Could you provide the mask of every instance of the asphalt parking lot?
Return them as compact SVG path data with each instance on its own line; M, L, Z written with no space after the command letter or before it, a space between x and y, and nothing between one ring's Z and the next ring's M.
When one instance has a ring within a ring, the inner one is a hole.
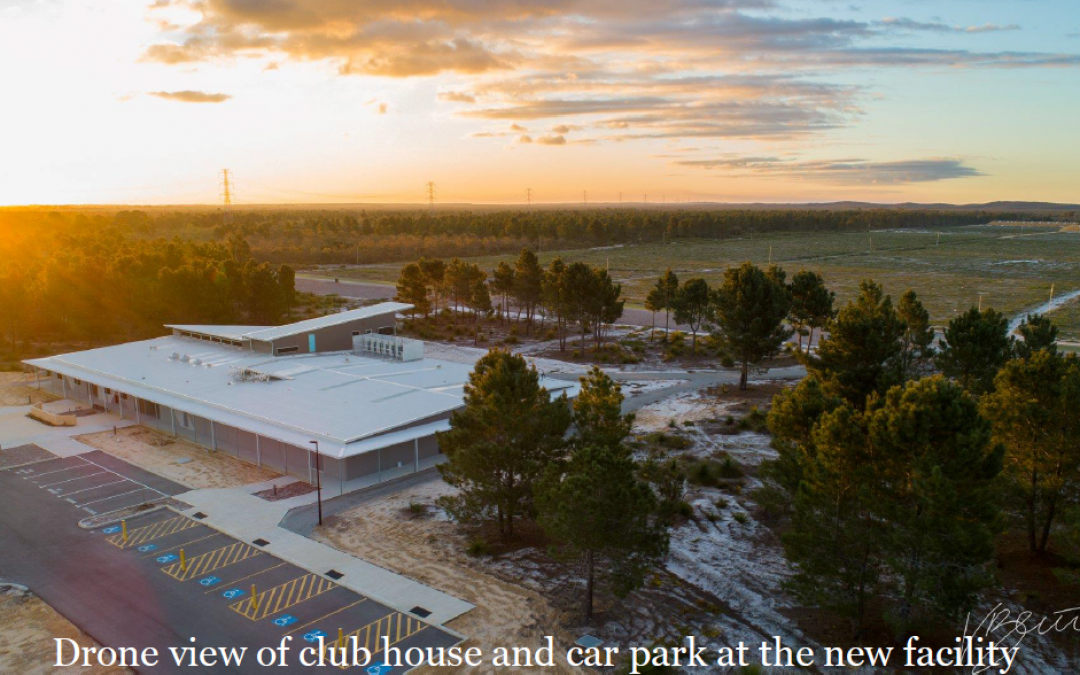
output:
M90 497L118 503L138 496L134 488L175 494L169 486L156 481L141 481L132 467L97 461L92 455L83 462L52 460L0 473L0 576L26 585L101 644L114 647L155 647L165 655L169 647L192 645L231 647L277 647L283 636L291 636L293 653L288 672L310 670L298 666L295 651L322 643L332 646L341 635L350 645L352 637L375 654L370 665L353 670L380 674L402 672L407 668L380 668L382 638L403 651L413 647L445 647L459 643L459 637L423 621L424 609L419 607L408 613L399 612L335 583L334 570L306 570L275 557L271 540L239 541L185 515L166 509L127 519L125 523L86 531L75 524L86 515ZM199 668L207 672L264 672L249 654L241 666ZM191 672L164 661L146 672Z
M69 503L84 512L83 516L107 513L186 491L187 488L140 469L99 451L95 451L78 456L46 460L10 470L12 474L42 489L45 493Z

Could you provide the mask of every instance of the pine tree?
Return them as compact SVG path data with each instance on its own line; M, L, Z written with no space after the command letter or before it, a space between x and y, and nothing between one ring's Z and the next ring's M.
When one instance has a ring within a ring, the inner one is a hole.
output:
M1037 352L1044 349L1056 353L1057 349L1056 345L1058 333L1058 328L1049 317L1039 314L1028 314L1025 319L1020 325L1017 331L1022 339L1015 341L1015 352L1018 358L1027 359Z
M459 493L442 502L457 520L481 523L494 518L504 539L513 538L515 520L532 513L534 485L548 465L558 462L565 454L564 436L572 420L565 396L552 400L547 390L540 385L538 372L522 357L500 350L493 350L477 361L464 390L464 406L451 415L451 430L438 435L439 444L448 461L438 467L447 484L459 488Z
M974 308L950 321L944 333L943 346L936 359L937 366L945 376L956 379L962 386L974 395L980 395L990 391L997 372L1011 356L1013 351L1013 340L1008 334L1008 319L993 309L981 310Z
M859 296L847 304L827 326L828 336L819 343L816 356L805 356L808 371L819 379L829 393L840 396L859 409L865 407L867 397L874 393L882 395L892 386L902 381L900 363L904 325L881 287L872 281L866 280L861 283Z
M908 290L901 298L897 307L897 315L905 324L900 358L902 374L905 380L915 379L929 373L934 352L933 344L935 336L931 326L929 313L924 307L913 290Z
M622 414L621 409L624 398L619 384L597 367L594 366L585 377L581 378L581 389L573 404L573 422L575 429L575 442L579 445L593 445L612 448L619 448L630 432L634 418L633 414Z
M509 304L508 299L513 294L515 278L514 268L503 260L492 273L492 289L501 299L501 319L506 319L509 315Z
M984 397L982 408L984 415L992 422L995 438L1006 447L1005 474L1025 521L1030 551L1045 553L1055 519L1062 510L1080 503L1080 359L1072 355L1066 359L1044 348L1026 358L1009 361L996 376L994 391Z
M555 258L544 273L541 295L543 307L546 315L551 317L555 324L556 333L559 341L560 351L566 351L568 317L570 309L569 297L566 286L566 273L567 267L561 258Z
M730 268L725 271L723 284L713 293L713 311L721 344L741 366L739 389L747 390L749 366L777 354L791 332L783 323L791 308L791 295L783 283L782 271L773 268L767 273L748 262L736 268Z
M468 304L474 318L474 345L479 343L479 336L480 332L479 327L481 317L486 316L491 313L493 309L487 283L482 272L480 276L475 276L469 297Z
M995 480L1002 468L1002 448L992 443L990 424L980 415L976 401L963 389L939 375L890 389L881 408L868 412L868 449L872 456L877 480L882 484L873 511L890 526L885 548L892 589L889 616L902 631L916 629L931 618L955 621L974 608L979 591L994 580L989 568L994 551L993 541L1000 528L1000 505Z
M806 270L801 270L794 275L789 288L792 298L792 303L789 317L798 337L798 345L801 350L804 334L807 338L806 352L809 352L812 342L815 329L823 328L834 315L835 294L826 287L820 274Z
M669 536L665 525L659 516L657 500L650 486L638 478L636 464L626 449L589 445L576 448L565 467L549 469L537 492L538 521L563 554L581 561L585 579L584 611L586 619L592 619L595 590L598 583L610 589L619 598L643 585L647 573L659 566L668 550Z
M424 277L424 282L431 294L431 298L429 304L437 313L440 308L440 302L443 296L443 291L445 287L445 274L446 266L443 260L422 257L418 262Z
M679 288L674 305L674 314L677 323L685 324L691 328L693 353L697 353L697 337L698 331L705 327L712 319L713 306L711 293L707 282L701 278L694 278L689 280Z
M652 297L657 312L662 309L665 313L665 334L670 333L670 316L675 307L679 294L680 287L678 277L669 267L658 280L648 296Z
M784 540L786 551L797 572L790 587L805 601L833 607L849 615L858 634L870 597L880 597L889 618L902 630L912 630L932 619L954 620L974 606L980 590L992 580L988 567L993 555L993 539L1001 523L994 480L1001 471L1002 449L992 443L990 428L973 398L959 386L939 376L892 387L876 407L861 412L849 403L824 414L811 430L813 454L801 454L801 477L792 525Z
M418 314L428 315L430 311L429 292L425 277L418 263L411 263L402 267L396 287L397 291L395 297L396 301L413 305L411 313L414 318Z
M526 332L531 331L535 310L541 299L543 275L543 270L540 266L536 253L524 247L520 253L514 265L514 296L519 308L524 310L526 314Z

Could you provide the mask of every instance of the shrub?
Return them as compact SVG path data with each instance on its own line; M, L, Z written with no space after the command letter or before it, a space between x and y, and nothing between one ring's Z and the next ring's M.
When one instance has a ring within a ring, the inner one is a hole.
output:
M743 471L735 461L729 456L723 459L719 465L718 474L721 478L730 479L735 479L743 477Z
M477 538L470 541L466 548L467 555L474 557L486 556L491 554L491 548L489 543L483 539Z
M741 524L745 525L749 522L749 518L745 512L738 512L733 515L734 520L735 520Z

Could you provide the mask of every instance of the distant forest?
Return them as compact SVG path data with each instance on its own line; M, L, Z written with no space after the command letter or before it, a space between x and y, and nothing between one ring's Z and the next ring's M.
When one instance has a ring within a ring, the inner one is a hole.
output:
M664 238L724 238L758 232L828 232L976 224L999 220L1069 219L1070 213L905 209L675 210L629 208L445 211L344 208L251 209L227 214L209 209L111 210L101 207L81 209L0 208L0 339L7 341L85 341L102 344L160 332L160 325L167 322L272 324L280 320L294 300L293 266L409 261L424 256L446 258L518 251L524 247L573 248L660 240Z
M0 210L0 227L3 231L68 232L109 231L131 240L181 239L196 242L223 242L236 237L246 240L256 260L294 265L405 262L424 256L445 258L513 252L524 248L574 248L682 238L721 238L767 232L835 232L877 229L980 224L998 220L1028 221L1072 218L1075 214L1062 212L907 209L890 208L829 210L809 209L655 209L629 208L445 211L342 208L253 209L233 212L226 218L218 209L87 211Z

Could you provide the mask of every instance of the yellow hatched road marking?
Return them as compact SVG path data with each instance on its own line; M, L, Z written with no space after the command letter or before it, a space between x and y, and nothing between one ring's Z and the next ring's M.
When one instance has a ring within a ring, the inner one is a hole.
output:
M382 649L381 639L386 636L389 640L390 647L420 632L428 625L423 622L400 612L394 612L354 631L344 635L344 645L347 650L351 649L353 636L357 637L357 647L368 649L373 655ZM331 635L324 640L325 649L337 648L338 644L335 636Z
M118 547L124 549L133 547L198 526L200 523L182 516L157 522L147 526L130 531L125 542L122 534L115 534L107 537L107 541Z
M337 585L317 575L309 573L262 592L258 594L257 598L249 598L233 604L229 607L254 622L267 616L284 610L322 594L338 586Z
M260 555L261 551L242 542L237 542L230 545L202 554L193 557L187 560L185 569L178 563L174 563L161 568L163 572L176 579L182 581L195 577L200 576L242 561Z

